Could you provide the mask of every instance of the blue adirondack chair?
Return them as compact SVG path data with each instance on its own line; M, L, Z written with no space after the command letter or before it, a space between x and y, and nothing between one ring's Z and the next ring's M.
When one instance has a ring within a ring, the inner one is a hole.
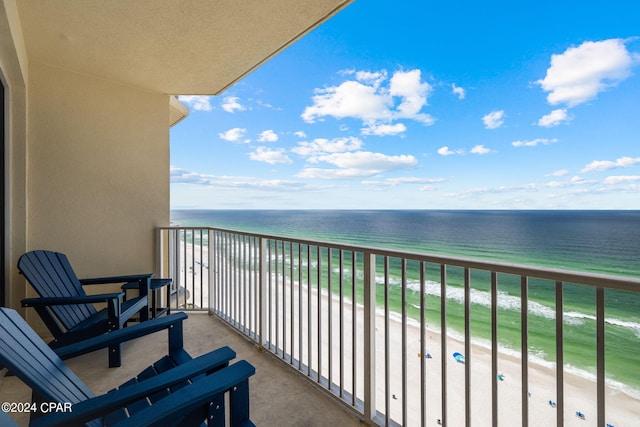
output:
M40 297L23 299L22 303L23 307L34 307L55 339L48 344L53 348L59 347L122 328L131 317L139 313L140 321L148 320L148 297L151 274L96 278L79 280L65 255L57 252L41 250L37 250L23 254L18 261L18 269L33 287ZM124 292L90 295L85 293L82 285L101 284L108 283L137 283L139 296L126 300ZM109 367L121 366L121 354L119 346L115 346L109 353ZM97 311L93 303L107 303L106 308Z
M117 389L100 396L95 396L13 309L0 308L0 362L32 389L34 408L48 407L52 404L71 404L71 409L45 414L40 410L32 411L30 425L35 427L72 426L174 426L225 425L226 404L225 393L229 394L229 421L232 426L252 426L249 416L249 377L255 373L255 368L245 360L229 365L229 361L235 358L235 352L226 346L194 359L182 348L182 321L187 315L179 313L89 339L60 349L67 356L86 352L85 346L94 350L111 346L115 342L122 342L147 333L144 329L169 330L169 354Z

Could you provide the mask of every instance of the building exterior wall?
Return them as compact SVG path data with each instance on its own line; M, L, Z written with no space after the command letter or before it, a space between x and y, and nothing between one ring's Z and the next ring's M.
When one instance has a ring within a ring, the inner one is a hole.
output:
M20 309L20 299L33 295L31 288L18 273L16 266L19 256L28 250L47 249L66 252L80 277L155 272L154 227L169 225L169 97L100 78L32 62L27 56L16 6L14 0L3 0L0 5L0 76L5 86L4 108L6 141L5 154L7 160L5 181L7 197L6 263L7 305L18 310L41 330L41 325L33 311Z
M5 219L5 251L6 275L3 279L6 289L6 304L20 311L20 300L26 296L26 289L24 285L24 279L20 277L15 267L18 257L25 251L26 245L26 152L27 114L26 109L28 64L21 27L15 2L11 0L4 0L0 5L0 75L5 87L4 112L5 126L5 185L6 205L4 209Z
M40 64L31 63L28 101L27 250L48 249L66 253L80 277L152 272L155 270L154 227L169 224L169 96L139 90L129 86Z

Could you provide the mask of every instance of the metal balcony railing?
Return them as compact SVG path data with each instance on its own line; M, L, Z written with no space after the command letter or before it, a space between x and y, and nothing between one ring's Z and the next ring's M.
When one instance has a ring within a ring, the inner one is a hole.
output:
M606 299L609 294L638 296L640 279L610 276L365 247L210 228L171 227L158 229L160 275L174 278L172 306L188 310L208 310L242 332L264 350L269 351L359 415L365 423L381 425L471 425L473 419L487 419L491 425L540 425L530 410L531 388L536 379L532 368L533 350L541 334L556 344L554 354L548 356L556 389L547 390L556 412L556 426L564 426L573 409L566 406L565 317L570 309L564 309L575 289L592 289L594 294L594 397L591 408L598 426L608 426L606 368ZM501 367L506 358L500 332L503 328L519 329L519 342L511 343L511 361L519 366L519 378L508 378L520 384L517 396L510 396L508 406L517 406L520 420L501 419ZM531 331L530 306L539 304L532 295L546 295L552 309L540 331ZM509 304L519 305L519 317L507 321L502 318L503 290L510 290ZM484 341L490 360L486 362L474 346L474 340ZM484 316L490 327L479 331L473 320ZM449 354L457 350L464 354L464 365L457 363ZM473 302L478 293L491 296L484 305ZM489 405L475 403L480 398L489 400ZM464 411L451 410L453 402Z

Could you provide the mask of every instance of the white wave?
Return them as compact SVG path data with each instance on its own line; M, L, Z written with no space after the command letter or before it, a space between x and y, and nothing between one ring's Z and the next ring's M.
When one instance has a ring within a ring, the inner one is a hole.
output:
M556 317L556 312L555 308L543 304L529 299L527 306L529 315L537 316L553 321ZM520 297L507 294L508 293L498 291L497 296L498 309L520 312L522 307ZM565 324L575 326L583 325L587 321L596 322L596 316L590 314L573 311L568 311L563 313L563 319ZM491 295L489 292L472 289L470 291L471 304L491 308ZM604 323L632 330L635 335L640 339L640 323L606 317ZM459 287L447 286L446 291L447 299L460 304L464 304L464 288ZM424 289L426 295L441 297L441 283L433 281L426 281ZM420 281L412 281L407 283L407 288L416 292L420 291ZM390 284L400 284L399 281L390 281ZM418 304L414 307L419 309Z

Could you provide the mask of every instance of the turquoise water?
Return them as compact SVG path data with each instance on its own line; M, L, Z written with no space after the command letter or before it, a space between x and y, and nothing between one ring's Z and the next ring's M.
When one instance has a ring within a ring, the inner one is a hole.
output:
M640 212L636 211L204 211L172 211L172 221L183 226L210 226L292 237L476 258L497 261L634 277L640 277ZM609 381L633 395L640 398L640 372L635 369L640 348L640 294L606 291L606 368ZM596 363L595 290L584 286L565 285L564 311L565 359L567 366L586 376L594 374ZM529 285L529 353L543 362L555 354L554 284L547 281L531 279ZM520 349L520 277L499 275L499 294L498 333L501 346L516 352ZM471 324L473 337L489 340L490 336L490 279L488 273L474 271L471 278L472 288ZM462 269L448 268L447 315L448 327L461 334L463 323ZM439 270L434 266L427 266L426 308L428 322L438 326L440 317ZM408 263L408 310L410 317L419 318L419 273L417 265ZM390 307L399 312L401 308L399 277L391 277ZM378 275L384 275L378 264Z

